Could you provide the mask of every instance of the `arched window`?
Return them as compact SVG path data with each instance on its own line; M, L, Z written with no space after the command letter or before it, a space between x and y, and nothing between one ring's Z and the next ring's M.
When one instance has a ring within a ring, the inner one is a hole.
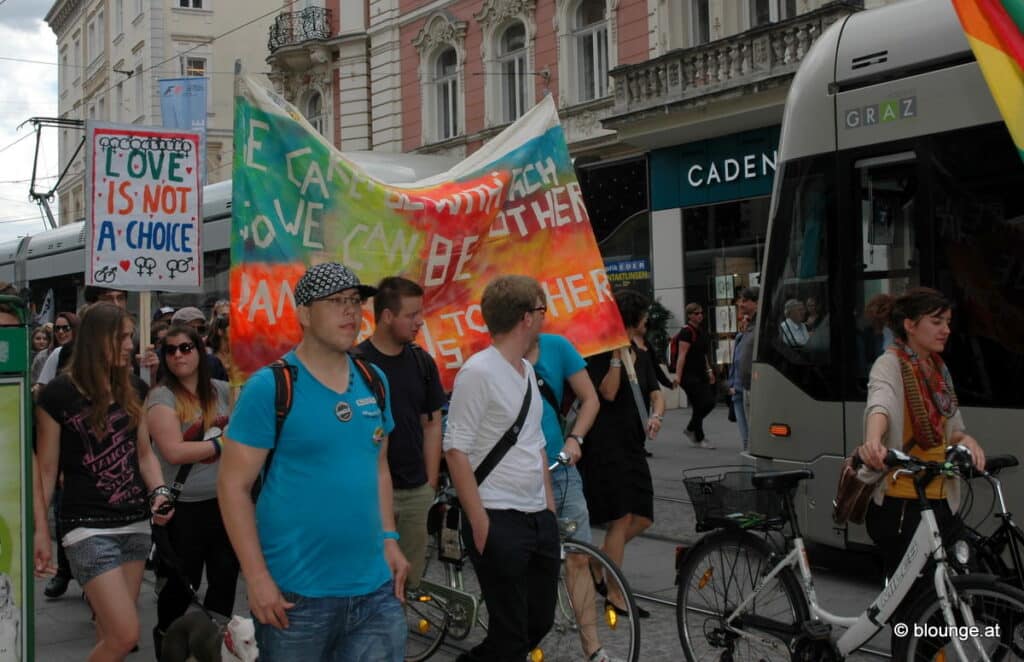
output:
M446 48L437 58L434 70L434 90L437 113L438 133L438 138L442 140L449 139L459 134L458 116L458 58L454 48Z
M499 70L501 77L503 120L510 123L523 115L526 109L526 87L529 74L527 70L526 33L524 25L518 21L509 25L501 35L499 42Z
M314 91L308 96L305 106L304 113L307 120L317 132L323 135L325 126L325 119L323 113L323 101L320 93Z
M608 24L605 14L605 0L581 0L575 12L573 34L577 59L578 101L582 102L604 97L608 92Z

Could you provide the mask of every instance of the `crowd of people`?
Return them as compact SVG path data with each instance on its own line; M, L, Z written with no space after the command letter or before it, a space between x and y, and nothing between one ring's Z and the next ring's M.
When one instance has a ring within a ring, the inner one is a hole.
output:
M302 340L290 353L250 376L240 394L230 386L229 307L218 303L209 319L198 308L160 308L153 314L152 346L139 351L125 292L89 287L82 310L57 314L52 328L32 331L33 394L36 399L36 571L51 576L44 593L60 598L73 578L81 585L94 617L98 640L89 660L121 660L139 644L139 619L135 606L153 541L159 590L154 638L158 659L164 634L190 607L205 576L204 609L227 616L233 613L238 575L244 576L261 659L401 660L408 628L401 602L417 592L424 568L428 514L443 470L448 472L464 512L463 541L480 583L489 618L486 637L459 660L523 660L552 627L560 562L558 516L576 521L575 538L591 542L593 525L605 528L601 549L621 567L628 543L652 525L654 493L645 442L658 437L666 407L661 385L684 388L693 413L684 434L696 446L711 447L702 428L717 388L700 304L685 306L686 325L673 339L668 367L646 337L651 300L630 289L614 293L630 345L584 359L566 337L542 332L548 303L541 284L526 276L500 276L487 285L480 305L492 344L468 359L455 377L445 428L441 416L447 399L434 359L414 343L423 324L423 288L406 278L390 277L371 288L346 266L329 262L310 267L293 288ZM967 444L983 467L984 453L964 429L949 375L939 357L949 333L949 305L938 292L918 290L885 302L892 341L873 367L861 457L878 469L886 448L902 448L929 459L944 442ZM736 298L739 328L726 384L743 448L747 449L753 337L759 292L745 287ZM891 571L908 542L892 521L920 516L908 486L882 480L868 519L869 534L887 550L887 571ZM568 590L578 611L593 610L595 590L605 595L605 607L628 617L624 601L585 560L566 558ZM601 645L592 614L576 613L583 660L613 662ZM951 520L951 485L929 488L944 521ZM374 334L357 345L364 304L373 298ZM46 517L50 503L55 510L57 562L54 567ZM806 324L806 307L786 305L788 322ZM925 405L908 412L905 389ZM575 400L574 416L566 418L565 400Z

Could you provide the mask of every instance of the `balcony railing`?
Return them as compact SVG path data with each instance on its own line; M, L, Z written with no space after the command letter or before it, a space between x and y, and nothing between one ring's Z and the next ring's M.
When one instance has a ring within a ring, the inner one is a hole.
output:
M300 44L309 40L325 40L331 37L331 10L323 7L309 7L297 12L283 13L277 16L269 31L268 49L271 53L285 46Z
M675 50L657 58L642 63L620 66L610 72L615 86L615 105L613 117L739 88L765 80L793 74L811 45L831 24L859 8L859 3L844 3L836 2L805 14L696 47Z

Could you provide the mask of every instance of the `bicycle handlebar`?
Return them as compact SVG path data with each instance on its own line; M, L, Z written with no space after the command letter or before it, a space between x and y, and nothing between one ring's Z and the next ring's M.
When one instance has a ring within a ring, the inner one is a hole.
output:
M887 467L911 474L926 472L938 475L942 474L951 475L968 474L974 470L972 454L968 448L962 445L955 445L946 449L946 457L944 462L927 461L919 459L899 450L891 449L887 452L884 463Z

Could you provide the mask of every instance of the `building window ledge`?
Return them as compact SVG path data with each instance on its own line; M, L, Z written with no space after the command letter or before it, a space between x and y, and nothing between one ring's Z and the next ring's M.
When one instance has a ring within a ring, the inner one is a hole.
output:
M142 21L144 16L144 12L142 12L137 15L131 22L133 26L138 26L141 21Z
M124 41L125 37L125 33L121 31L112 41L112 45L118 46Z

